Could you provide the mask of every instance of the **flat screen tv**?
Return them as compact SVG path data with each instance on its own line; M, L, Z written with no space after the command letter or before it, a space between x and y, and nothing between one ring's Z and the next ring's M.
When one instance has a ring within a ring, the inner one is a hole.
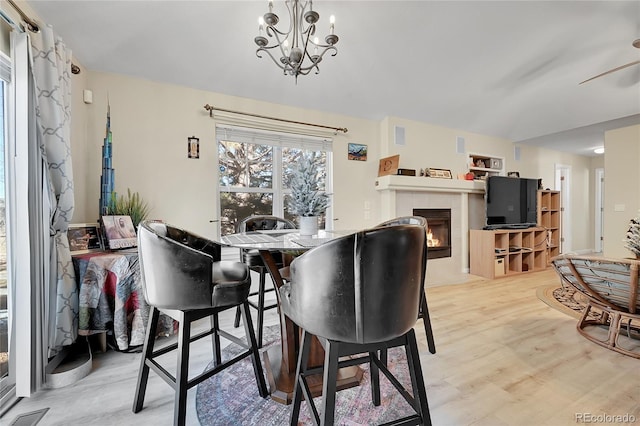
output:
M537 195L538 183L537 179L497 176L491 176L487 179L485 196L486 212L486 224L485 229L517 229L537 226Z

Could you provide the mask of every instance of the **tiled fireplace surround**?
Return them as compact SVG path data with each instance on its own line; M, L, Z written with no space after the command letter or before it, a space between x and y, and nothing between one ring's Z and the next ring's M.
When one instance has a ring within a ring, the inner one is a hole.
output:
M470 181L393 175L379 177L376 184L381 197L381 221L401 216L409 216L413 214L413 209L451 209L451 239L452 253L451 257L439 259L428 259L426 286L463 283L469 279L469 229L481 229L484 224L484 192L485 184L481 181Z

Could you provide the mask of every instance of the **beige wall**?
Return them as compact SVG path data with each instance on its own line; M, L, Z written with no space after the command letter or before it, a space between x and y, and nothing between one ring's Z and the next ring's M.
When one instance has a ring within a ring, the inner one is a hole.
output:
M569 218L565 223L567 234L571 236L571 251L592 251L594 246L593 208L589 207L593 192L591 159L588 157L523 145L518 146L521 155L516 161L514 145L510 140L472 133L394 117L389 117L381 122L381 152L383 157L400 154L400 167L419 170L428 167L450 169L454 176L467 171L468 153L480 154L503 158L505 171L518 171L521 177L527 178L542 179L545 188L555 189L555 165L565 165L571 168L571 184ZM395 144L395 125L405 128L405 146L400 146ZM458 137L464 138L466 154L456 153L456 142Z
M574 175L572 202L578 203L572 216L573 249L589 249L593 247L592 213L585 215L582 203L589 203L590 186L588 180L591 168L590 160L586 157L525 146L520 147L520 160L514 160L514 145L508 140L393 117L389 117L379 122L274 104L133 78L121 75L91 72L83 69L81 74L73 77L73 142L76 206L73 222L92 222L97 221L102 148L108 96L110 102L116 191L123 194L128 188L138 192L150 204L152 217L191 229L206 236L217 237L217 225L209 222L219 217L215 137L215 122L202 107L207 103L222 108L346 128L349 133L334 135L334 187L332 199L335 228L354 229L375 225L382 220L379 195L375 188L379 158L400 153L400 167L417 169L431 167L450 169L454 175L467 171L467 155L456 153L456 137L464 137L467 152L504 157L506 171L519 171L522 177L542 178L545 186L553 188L555 164L570 164ZM347 161L347 145L350 141L369 145L368 162ZM189 136L200 137L201 158L197 160L186 158L186 143ZM405 128L406 146L397 146L394 142L394 128L397 124ZM93 90L93 103L89 105L82 103L82 89ZM369 218L365 219L364 202L371 205Z
M625 248L623 242L630 220L640 214L640 125L636 125L605 132L605 158L604 162L605 170L604 233L604 255L612 257L631 257L631 252Z
M74 112L73 128L86 128L86 136L73 141L75 181L85 181L78 184L76 190L78 207L73 222L93 221L97 220L101 166L101 149L105 131L107 96L111 107L111 127L113 134L113 166L115 170L115 185L117 193L124 193L128 188L139 193L150 204L152 217L194 230L206 236L216 236L217 225L209 222L219 217L217 186L217 155L215 141L215 121L203 107L208 104L223 108L332 126L349 128L348 134L334 136L334 193L332 199L336 228L351 229L375 224L375 220L363 221L363 208L365 201L370 202L373 210L377 209L377 195L374 184L377 171L378 145L378 123L365 120L256 101L132 78L121 75L88 72L82 87L75 87L79 80L74 80L74 99L81 97L82 88L93 91L93 105L73 104L81 111L78 115ZM347 145L350 141L369 145L369 162L347 161ZM190 135L200 138L200 159L188 159L186 149L187 139Z

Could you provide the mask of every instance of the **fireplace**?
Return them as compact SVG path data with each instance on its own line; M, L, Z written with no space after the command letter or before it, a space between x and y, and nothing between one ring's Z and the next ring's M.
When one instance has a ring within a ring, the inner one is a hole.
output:
M423 217L427 219L428 227L427 235L428 251L428 259L433 259L451 257L451 209L413 209L413 215Z

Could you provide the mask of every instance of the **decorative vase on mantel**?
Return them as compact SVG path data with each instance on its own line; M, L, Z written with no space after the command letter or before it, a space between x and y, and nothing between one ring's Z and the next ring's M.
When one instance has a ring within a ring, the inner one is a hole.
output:
M299 216L299 234L303 236L311 236L317 234L318 230L318 216Z

